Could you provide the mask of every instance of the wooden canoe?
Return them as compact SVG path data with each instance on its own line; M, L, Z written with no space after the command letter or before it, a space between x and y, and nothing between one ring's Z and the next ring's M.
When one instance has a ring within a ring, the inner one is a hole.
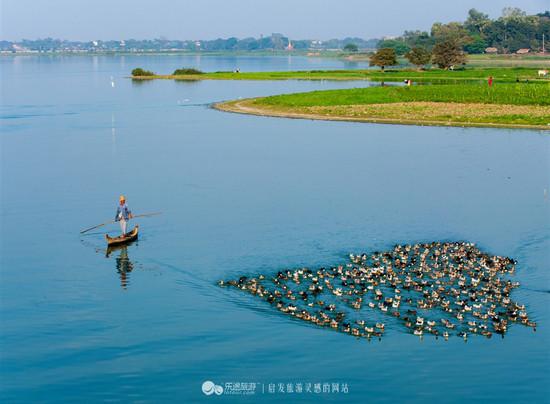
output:
M133 229L133 230L129 232L124 235L116 237L111 237L107 234L105 235L107 242L108 246L112 246L125 244L135 240L138 238L139 227L137 224Z

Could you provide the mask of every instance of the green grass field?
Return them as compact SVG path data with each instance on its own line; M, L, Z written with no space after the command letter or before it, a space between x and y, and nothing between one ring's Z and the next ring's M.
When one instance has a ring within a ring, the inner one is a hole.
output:
M217 105L216 108L227 111L272 116L332 120L346 120L370 122L431 125L510 127L517 127L550 130L550 83L522 84L499 83L490 88L485 84L464 84L421 85L409 87L381 87L320 91L272 96L226 102Z
M164 79L185 80L356 80L393 81L401 81L408 79L418 82L445 82L484 81L491 75L496 82L516 82L516 80L545 81L550 82L550 78L540 79L537 73L539 68L513 68L491 67L489 68L469 68L454 71L437 69L431 69L423 71L411 69L394 69L383 72L378 69L360 70L332 70L324 71L320 70L304 71L253 72L242 72L238 73L228 72L215 72L196 75L157 75L145 77L131 77L138 80Z
M490 87L486 84L480 85L473 84L451 85L446 84L438 85L422 85L407 87L379 87L321 91L272 96L259 99L256 104L291 107L342 105L349 105L383 103L405 102L418 101L498 104L521 105L550 105L550 84L532 83L528 84L522 83L518 84L498 83Z

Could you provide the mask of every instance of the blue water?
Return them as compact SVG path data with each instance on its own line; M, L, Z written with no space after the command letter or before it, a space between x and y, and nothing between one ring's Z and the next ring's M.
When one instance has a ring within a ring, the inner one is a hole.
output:
M4 402L137 402L280 401L409 402L429 400L440 402L548 402L549 388L550 139L548 132L496 129L424 127L281 119L223 113L208 107L210 103L227 99L307 90L365 86L369 82L185 82L159 81L134 83L126 77L136 65L163 73L188 65L211 71L239 68L243 71L366 67L337 60L277 57L249 58L158 56L115 56L22 57L0 57L2 75L1 154L0 400ZM434 240L466 240L476 242L483 251L518 259L516 279L522 284L511 296L527 306L528 316L538 323L537 331L513 325L505 337L439 340L419 339L388 323L384 340L368 342L291 320L249 294L215 286L216 280L304 266L313 268L346 261L347 253L380 250L402 243ZM140 220L140 241L105 257L104 231L117 232L115 224L81 237L79 230L112 219L120 193L125 194L135 214L163 210L163 215ZM268 385L280 383L346 383L348 393L268 393ZM226 382L259 383L255 396L207 397L200 389L206 379L223 386Z

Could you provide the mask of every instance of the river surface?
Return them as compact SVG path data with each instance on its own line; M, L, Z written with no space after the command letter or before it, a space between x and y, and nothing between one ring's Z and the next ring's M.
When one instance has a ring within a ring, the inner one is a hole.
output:
M268 57L94 56L2 56L1 156L0 401L5 402L136 402L281 401L410 402L419 401L548 402L550 346L550 136L543 132L524 130L424 127L283 119L225 113L209 108L212 102L252 96L322 89L367 86L370 82L284 81L133 82L127 78L131 69L138 66L166 74L179 67L196 67L208 71L239 69L243 71L367 67L363 64L327 59ZM389 249L395 244L435 240L465 240L475 242L483 250L519 260L514 278L522 284L511 297L526 305L530 317L538 323L537 331L514 324L505 337L438 340L428 337L421 340L390 324L382 341L369 342L293 321L251 295L216 286L216 280L306 266L313 268L345 262L348 253ZM114 218L118 195L125 194L134 214L162 211L162 215L136 220L141 226L140 241L106 256L104 232L117 233L118 227L112 224L80 237L79 230ZM226 383L258 383L255 396L207 397L200 388L206 379L224 387ZM338 384L338 393L288 392L288 384Z

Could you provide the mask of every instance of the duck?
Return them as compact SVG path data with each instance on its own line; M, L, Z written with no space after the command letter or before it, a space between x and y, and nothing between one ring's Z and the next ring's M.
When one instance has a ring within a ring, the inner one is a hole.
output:
M524 306L511 300L510 293L520 284L504 278L500 274L513 272L516 262L512 259L484 254L473 243L461 242L433 242L394 246L394 250L359 255L353 254L348 262L337 266L312 271L306 268L280 271L272 275L261 274L256 277L241 276L236 280L221 280L217 282L220 287L231 286L261 298L279 310L296 318L322 326L339 327L346 314L338 311L340 302L320 301L318 315L309 314L304 308L314 308L318 303L314 300L323 293L331 297L345 297L344 302L357 310L361 310L363 296L373 290L374 299L366 304L373 309L378 308L383 312L402 319L405 327L411 329L417 328L426 333L438 334L435 321L430 320L418 322L416 308L427 310L436 309L465 324L455 325L448 320L441 319L446 330L457 328L460 333L488 335L493 332L504 335L510 321L536 329L536 323L530 320ZM384 291L379 284L392 291L391 297L384 298ZM337 316L333 320L325 313L335 312ZM414 297L403 292L417 291L418 295ZM365 321L357 323L361 334ZM403 312L403 318L398 309L405 305ZM489 331L487 323L490 319L492 327ZM299 290L296 286L304 284Z
M454 329L455 327L455 325L453 323L449 322L448 321L445 325L446 328L450 329Z

